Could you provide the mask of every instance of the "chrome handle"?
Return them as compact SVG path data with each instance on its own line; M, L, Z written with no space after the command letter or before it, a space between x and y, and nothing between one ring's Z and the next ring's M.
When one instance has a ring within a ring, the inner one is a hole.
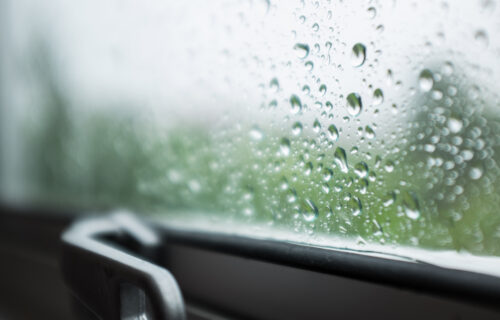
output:
M119 319L126 320L139 319L143 320L158 319L181 320L186 319L185 308L181 292L175 279L169 271L144 259L157 257L160 240L156 233L130 214L124 213L116 213L112 215L81 219L76 222L62 235L62 257L61 265L65 281L76 298L99 319ZM139 254L134 255L116 245L116 238L125 239Z

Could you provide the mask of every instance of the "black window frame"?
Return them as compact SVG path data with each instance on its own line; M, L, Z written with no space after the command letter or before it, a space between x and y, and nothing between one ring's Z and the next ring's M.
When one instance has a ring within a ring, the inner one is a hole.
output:
M449 269L421 262L409 262L351 252L327 249L274 240L251 239L247 237L203 231L184 230L149 220L149 224L162 235L162 254L157 263L169 269L178 281L186 301L189 319L252 319L303 318L307 315L317 319L340 316L394 319L404 316L415 319L453 317L481 319L492 319L500 317L500 277L466 271ZM0 256L7 257L6 249L10 250L10 263L15 255L23 255L22 259L35 261L32 271L37 269L36 261L50 261L54 277L58 277L61 245L60 236L66 227L87 213L79 210L60 210L4 205L0 206ZM46 284L48 280L34 276L27 283L20 270L18 275L10 273L4 262L0 278L10 276L24 290ZM57 303L67 302L69 298L61 279L53 279L54 288L59 288L53 299L47 299L46 303L54 303L52 310L57 310ZM72 310L70 305L61 308L66 314Z

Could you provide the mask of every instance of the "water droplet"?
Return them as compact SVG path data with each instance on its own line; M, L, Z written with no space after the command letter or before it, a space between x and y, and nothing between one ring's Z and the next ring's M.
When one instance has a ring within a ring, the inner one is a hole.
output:
M383 91L379 88L375 90L373 96L373 104L375 105L379 105L383 103L384 99Z
M418 199L415 193L411 191L403 191L401 195L402 197L402 201L404 208L406 216L411 219L414 220L418 219L420 216L420 209Z
M356 93L350 93L347 97L347 107L348 111L351 116L355 116L359 115L362 110L362 104L361 97Z
M288 203L294 203L297 199L297 194L295 190L296 189L290 188L287 193L286 198Z
M351 196L349 200L347 202L347 207L350 211L353 216L359 216L362 212L362 205L361 201L358 197L354 196Z
M296 114L299 113L302 109L302 104L298 96L296 95L292 95L290 98L291 110L292 114Z
M313 131L317 133L321 130L321 126L320 122L316 119L313 124Z
M252 140L259 141L263 139L264 135L260 128L257 126L253 126L249 132L249 135Z
M470 169L469 173L469 177L474 180L476 180L480 179L483 174L483 170L477 167L474 167Z
M419 80L419 85L420 89L424 92L427 92L431 90L433 86L434 82L433 78L433 74L429 70L425 69L420 73Z
M292 126L292 134L296 136L300 135L302 131L303 127L301 123L299 122L295 122Z
M305 165L305 169L304 173L307 177L308 176L312 173L313 167L313 166L312 162L307 162Z
M312 27L313 31L315 32L319 31L319 24L318 23L314 23Z
M337 127L333 124L331 124L328 128L329 136L330 134L330 139L334 141L334 142L338 140L339 134Z
M270 82L269 87L270 85L270 88L276 91L280 90L279 89L279 83L277 78L273 78Z
M374 19L376 16L376 9L373 7L369 7L367 11L368 11L368 16L370 19Z
M330 190L330 185L329 187L328 182L327 184L326 182L322 184L321 187L322 191L326 194L329 194Z
M390 160L387 160L385 163L385 164L384 168L386 172L390 173L391 171L392 173L395 167L395 163Z
M307 61L305 64L305 65L308 70L308 71L312 71L314 67L314 65L312 61Z
M369 126L366 126L365 129L365 134L368 139L372 139L375 138L375 133L373 129Z
M348 171L348 165L346 153L344 149L340 147L337 147L334 154L334 160L335 162L342 172L347 173Z
M308 199L305 200L305 201L301 203L301 212L304 219L308 222L312 222L317 219L319 215L319 211L317 207L312 200Z
M459 133L463 126L463 122L461 120L454 118L449 118L447 122L448 127L451 133Z
M354 171L357 176L361 178L363 178L367 176L368 174L368 166L365 162L361 161L354 166Z
M300 43L296 43L298 44L295 44L294 49L296 51L299 58L304 59L309 55L309 51L310 51L309 45Z
M489 43L489 41L487 33L483 30L479 30L475 33L474 37L477 42L483 47L487 47Z
M198 181L193 179L188 182L188 187L192 193L197 193L201 190L201 186L199 182Z
M366 49L364 45L360 43L358 43L353 46L351 54L351 62L352 66L357 67L359 67L363 65L365 61L366 57Z
M396 198L396 194L394 191L390 191L392 192L388 192L382 199L384 208L385 207L388 207L395 203Z
M325 95L327 90L327 88L325 84L322 84L319 88L319 92L323 95Z
M333 172L332 170L328 168L324 168L323 171L323 180L326 182L330 181L333 176Z
M287 156L290 154L290 141L288 138L284 137L282 137L280 143L280 151L281 155L286 157Z

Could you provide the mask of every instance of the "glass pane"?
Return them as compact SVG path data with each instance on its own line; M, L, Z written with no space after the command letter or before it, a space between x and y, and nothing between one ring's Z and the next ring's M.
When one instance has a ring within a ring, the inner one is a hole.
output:
M4 201L88 208L126 207L178 226L272 238L324 246L389 253L493 273L500 253L500 125L498 88L500 69L499 9L493 1L360 1L150 1L146 4L129 1L64 1L6 0L2 2L1 89L1 194Z

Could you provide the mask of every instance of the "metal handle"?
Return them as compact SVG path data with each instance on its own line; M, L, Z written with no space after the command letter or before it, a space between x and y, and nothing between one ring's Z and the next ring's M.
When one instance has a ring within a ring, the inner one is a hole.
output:
M185 308L182 296L176 281L169 271L142 258L137 257L113 244L111 239L119 237L124 238L138 250L141 256L155 257L160 243L159 238L154 231L143 224L132 215L125 213L116 213L111 215L84 219L77 221L62 236L63 249L62 254L62 271L67 284L77 299L83 304L99 319L127 319L158 319L185 320Z

